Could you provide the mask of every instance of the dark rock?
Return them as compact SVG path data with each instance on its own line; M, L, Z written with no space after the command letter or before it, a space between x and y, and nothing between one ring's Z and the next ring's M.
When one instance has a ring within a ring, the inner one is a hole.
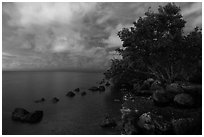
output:
M153 90L163 89L162 88L162 84L159 80L155 80L151 85L150 89Z
M26 110L22 108L15 108L14 112L12 112L12 119L18 121L25 121L26 116L30 113Z
M85 96L87 93L85 91L81 93L81 96Z
M151 85L154 81L154 79L150 78L146 80L145 80L142 85L141 84L140 90L149 90L151 86Z
M75 95L75 93L71 91L70 91L65 95L69 97L74 97Z
M103 91L105 91L105 87L103 86L99 86L98 90L102 92Z
M13 111L15 112L12 112L12 120L17 121L31 123L35 123L40 122L43 116L43 111L36 111L32 113L31 113L26 110L22 108L17 108Z
M78 88L77 88L73 91L78 92L81 90Z
M106 82L105 86L110 86L110 83L108 82Z
M52 100L53 103L55 103L59 102L59 99L56 97L55 96Z
M88 90L93 91L98 91L99 89L99 88L94 86L94 87L89 88Z
M32 113L30 113L28 114L25 120L26 122L31 123L36 123L40 121L41 121L41 120L43 116L43 111L36 111Z
M100 125L101 127L106 128L115 127L117 125L115 120L113 119L108 115L107 115Z
M180 84L178 83L171 83L171 84L166 86L166 91L173 94L178 94L183 93L183 90Z
M173 98L171 94L167 93L164 89L159 89L161 90L156 90L153 94L152 98L155 104L159 106L161 106L169 104L170 102Z
M174 101L178 106L183 107L192 107L194 105L194 101L193 97L188 94L184 93L180 93L182 94L179 94L174 97Z
M146 113L145 113L140 116L138 121L137 124L139 128L140 132L140 134L150 134L154 135L169 134L167 133L171 132L171 124L169 122L165 121L163 117L158 115L156 115L150 112Z
M172 125L174 133L174 134L179 135L183 135L198 134L196 133L195 132L195 131L199 131L195 128L200 128L200 130L203 128L199 127L197 121L194 120L196 119L190 118L179 118L181 119L176 119L172 120ZM201 130L200 133L201 135Z
M45 101L45 98L42 98L33 102L37 103L40 103Z

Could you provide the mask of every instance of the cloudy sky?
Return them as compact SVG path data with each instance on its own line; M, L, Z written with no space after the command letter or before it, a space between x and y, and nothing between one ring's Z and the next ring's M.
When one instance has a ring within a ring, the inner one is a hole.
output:
M3 70L23 70L54 69L77 70L102 70L108 67L110 58L114 57L114 49L121 46L121 42L116 33L124 27L128 27L132 26L132 22L136 20L141 16L143 16L145 11L151 6L153 11L157 11L158 5L164 5L167 3L155 3L150 3L3 3L2 20L2 64ZM187 22L185 30L186 33L192 30L196 26L201 26L202 20L202 3L175 3L182 8L182 14Z

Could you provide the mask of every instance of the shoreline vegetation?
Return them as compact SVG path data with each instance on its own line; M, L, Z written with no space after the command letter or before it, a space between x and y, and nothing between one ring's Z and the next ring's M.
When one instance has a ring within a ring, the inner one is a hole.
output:
M111 67L104 73L106 79L111 80L113 84L123 95L121 110L122 115L121 134L129 135L136 134L151 134L156 135L165 134L170 135L172 134L183 135L202 134L202 30L197 27L191 32L188 34L184 35L183 29L186 22L180 12L182 10L173 3L169 3L163 7L159 6L157 14L150 9L146 12L144 17L140 17L131 28L124 28L117 33L123 43L121 48L116 49L116 51L123 59L112 59Z

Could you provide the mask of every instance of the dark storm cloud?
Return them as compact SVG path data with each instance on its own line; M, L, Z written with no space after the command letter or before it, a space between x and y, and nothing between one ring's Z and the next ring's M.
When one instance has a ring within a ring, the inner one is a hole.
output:
M128 27L132 26L132 22L136 20L141 16L143 16L145 11L151 6L153 11L157 9L159 5L164 5L167 3L3 3L2 21L3 43L3 69L7 70L10 69L68 69L105 69L109 64L109 59L116 55L113 50L122 44L116 33L124 27ZM175 3L181 7L184 18L188 21L186 29L187 32L193 29L196 25L201 26L201 22L202 10L201 3Z

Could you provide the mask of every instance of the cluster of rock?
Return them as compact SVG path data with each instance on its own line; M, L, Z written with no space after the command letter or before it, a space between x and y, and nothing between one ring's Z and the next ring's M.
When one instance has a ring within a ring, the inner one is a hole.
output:
M182 135L197 134L196 128L200 129L199 128L198 126L198 119L194 118L181 118L169 120L166 120L162 115L158 115L151 112L147 112L140 115L140 113L135 111L131 111L124 114L123 115L123 127L122 134L131 135L137 134L144 135Z
M46 101L46 99L45 98L42 98L37 100L33 101L36 103L42 103ZM54 97L50 100L54 103L60 102L58 101L60 100L56 97Z
M189 110L196 109L201 107L202 99L202 85L197 85L188 83L176 82L164 85L160 81L150 78L141 83L135 83L133 86L133 92L128 91L123 97L124 102L131 102L127 108L122 105L121 114L122 112L122 134L150 134L154 135L169 134L175 134L179 135L190 134L201 134L201 127L202 115L197 111L198 116L182 116L174 118L173 114L174 110L184 110L182 109ZM162 111L160 109L161 107L165 111L170 111L167 109L171 109L172 115L167 117L166 115L162 115L162 113L158 114L152 110ZM150 108L144 108L149 106L142 104L147 101L150 103L148 104L153 106ZM134 98L145 98L145 101L142 103ZM141 105L139 111L134 105L136 103ZM142 108L144 110L140 110Z
M38 110L34 112L31 113L26 110L23 108L16 108L12 113L12 120L17 121L31 123L35 123L40 122L43 116L43 112L42 110ZM104 79L99 83L101 84L105 83L105 85L104 87L103 85L102 85L98 87L92 87L88 90L94 91L98 91L103 92L105 91L105 86L108 86L110 86L110 83L108 82L106 82L106 84ZM106 118L101 126L104 127L109 127L114 125L114 119L113 121L110 117L106 117ZM80 92L80 88L76 88L75 90L74 88L74 92L72 91L67 92L66 96L69 97L73 97L78 93ZM46 101L46 99L42 97L43 98L33 101L36 103L42 103ZM56 103L60 101L60 99L56 97L54 97L50 100L54 103ZM85 96L87 93L86 91L82 91L81 94L81 96Z
M99 81L100 86L101 84L105 84L105 86L110 86L110 84L107 80L106 82L105 79L102 79L100 83Z
M162 83L160 81L150 78L146 80L145 80L141 86L138 83L134 84L134 92L136 95L147 96L152 96L152 100L153 99L155 104L159 106L163 106L171 104L173 104L179 107L193 107L198 104L201 100L200 96L202 95L202 86L200 85L196 85L188 83L181 83L177 82L165 85L162 85Z
M43 111L41 110L37 110L33 112L30 112L22 108L15 108L14 112L12 112L12 120L17 121L29 123L35 123L40 122L43 116Z

